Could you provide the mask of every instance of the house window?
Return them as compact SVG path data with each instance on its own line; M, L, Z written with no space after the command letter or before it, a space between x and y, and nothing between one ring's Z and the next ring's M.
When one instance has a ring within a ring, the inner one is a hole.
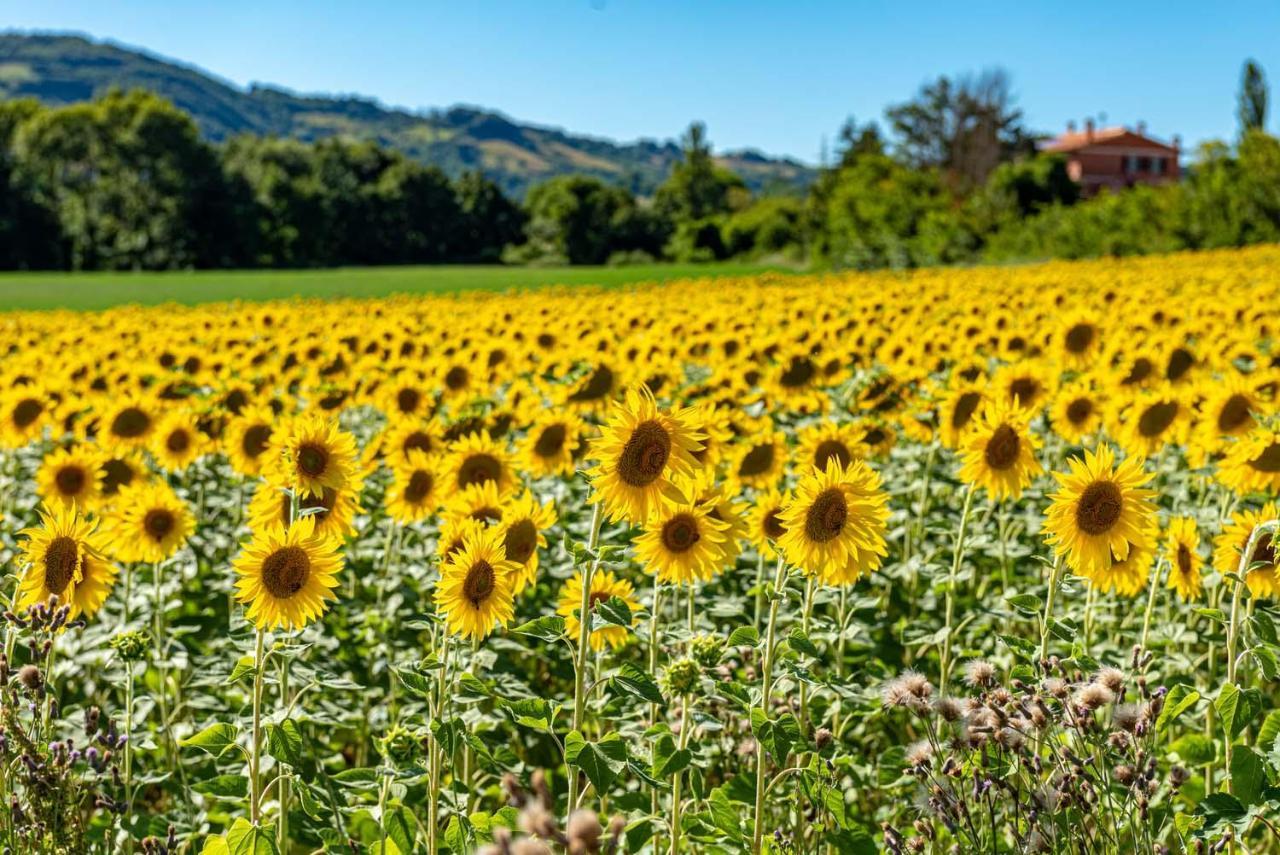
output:
M1137 157L1133 155L1128 155L1124 157L1123 164L1123 171L1126 173L1132 173L1137 171Z
M1141 173L1146 173L1150 171L1151 167L1151 158L1145 156L1137 158L1137 171Z
M1153 159L1153 172L1157 175L1164 175L1166 170L1167 163L1165 157L1157 157Z

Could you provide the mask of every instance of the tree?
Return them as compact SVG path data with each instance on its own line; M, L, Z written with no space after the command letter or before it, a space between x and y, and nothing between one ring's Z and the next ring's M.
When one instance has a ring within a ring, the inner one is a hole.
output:
M954 81L945 76L923 86L915 100L887 109L886 113L896 137L896 150L905 162L916 167L935 167L941 170L953 190L963 194L982 184L998 164L1018 154L1033 152L1033 142L1022 126L1022 112L1014 107L1009 75L1001 69L990 69L976 75L964 75Z
M62 266L61 232L55 214L35 199L30 185L19 172L12 146L13 140L20 126L43 110L38 103L30 98L0 103L0 269L50 269Z
M525 245L506 254L508 260L547 263L604 264L613 253L633 250L622 237L635 214L636 200L624 189L607 184L595 178L575 175L551 179L532 188L526 200L527 220Z
M657 211L677 223L684 221L696 221L728 212L735 197L734 191L745 192L745 184L739 176L715 163L706 136L705 124L693 122L683 138L683 158L672 169L671 174L655 193L654 202Z
M851 115L841 127L838 137L838 150L840 159L837 168L850 166L862 155L879 155L884 153L884 143L878 126L874 121L860 126Z
M517 244L523 240L524 211L503 194L497 184L487 178L479 170L468 170L456 181L456 192L462 217L458 233L457 259L465 261L491 263L499 260L504 247L510 244Z
M1243 67L1237 113L1242 137L1250 131L1263 130L1265 126L1269 95L1264 73L1259 64L1253 60L1247 60Z

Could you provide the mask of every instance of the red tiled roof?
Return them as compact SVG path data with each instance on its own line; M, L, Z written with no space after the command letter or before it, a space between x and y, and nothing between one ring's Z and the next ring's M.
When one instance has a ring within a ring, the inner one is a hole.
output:
M1123 140L1125 144L1172 151L1171 146L1126 128L1120 126L1097 129L1090 134L1088 131L1064 133L1042 145L1042 150L1067 152L1079 150L1094 145L1113 143Z

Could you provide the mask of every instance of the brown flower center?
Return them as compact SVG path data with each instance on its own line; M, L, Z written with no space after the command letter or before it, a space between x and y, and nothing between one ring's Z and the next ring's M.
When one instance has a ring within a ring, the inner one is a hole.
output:
M674 553L683 553L693 548L701 538L696 518L692 515L687 513L680 513L673 517L664 524L661 533L661 539L666 549Z
M501 464L495 457L486 453L474 453L465 458L459 468L457 481L459 487L465 487L474 484L480 484L492 481L498 481L502 472Z
M432 448L432 437L427 433L423 431L414 431L406 436L402 444L402 451L406 453L415 450L426 452L430 452Z
M296 457L299 470L305 475L312 478L317 478L325 473L329 460L329 453L327 449L320 445L312 443L304 443L299 446Z
M1247 396L1237 393L1228 398L1219 411L1217 421L1218 430L1223 433L1235 433L1253 422L1251 402Z
M446 374L444 378L445 385L452 391L457 391L466 387L469 379L469 373L463 366L453 366Z
M847 467L852 460L852 455L844 444L838 440L832 439L821 442L817 447L814 454L814 464L821 470L825 470L828 462L834 460L843 468Z
M241 450L249 459L255 459L265 451L268 446L272 432L269 426L261 424L251 426L245 430L241 443Z
M816 365L807 357L801 356L793 359L779 377L779 381L785 388L799 388L808 384L817 372Z
M1040 392L1040 385L1034 377L1020 377L1013 380L1009 386L1009 393L1019 406L1027 406L1033 402Z
M112 459L105 462L102 467L105 474L102 490L104 495L111 496L116 494L121 488L130 484L134 477L134 470L125 462L119 459Z
M116 415L111 424L110 431L114 436L126 439L132 439L142 436L149 428L151 421L150 417L145 411L136 407L128 407Z
M1087 323L1079 323L1072 326L1066 333L1065 342L1067 350L1074 354L1080 354L1086 351L1093 342L1096 332L1094 325Z
M50 593L61 595L72 581L79 567L80 556L79 545L74 538L64 535L53 538L46 547L44 555L45 571L45 587Z
M650 485L662 475L671 452L671 436L658 421L650 420L636 426L620 454L617 465L617 474L622 481L631 487L644 487Z
M1123 385L1129 385L1141 383L1147 379L1155 368L1150 360L1145 357L1139 357L1134 362L1129 373L1122 382Z
M430 494L434 485L434 481L430 472L418 469L414 471L410 477L404 491L404 500L411 504L419 504Z
M1256 471L1272 474L1280 472L1280 443L1273 442L1259 455L1247 464Z
M567 437L567 428L561 424L554 424L547 427L539 434L534 446L534 451L539 457L549 458L558 455L563 447Z
M981 393L969 391L962 394L958 397L952 411L950 423L953 429L960 429L968 424L982 399Z
M581 402L598 400L608 395L614 386L614 373L606 366L601 365L596 368L590 378L576 391L569 396L569 400L575 402Z
M826 543L840 536L848 520L848 504L844 492L837 486L825 490L816 497L806 513L805 524L805 535L808 540L815 543Z
M1194 365L1195 360L1191 352L1183 348L1176 348L1171 354L1166 369L1166 378L1171 381L1176 381L1182 378Z
M508 559L520 565L525 564L533 554L536 548L538 532L532 519L524 518L507 528L504 540L505 551Z
M776 541L785 534L786 530L781 521L780 509L774 509L765 514L763 521L763 528L767 536L771 539Z
M1179 543L1176 555L1177 570L1182 577L1190 577L1193 567L1192 556L1186 544Z
M1004 470L1010 468L1018 459L1021 442L1020 438L1016 430L1008 424L1001 424L993 433L988 441L984 450L984 457L988 466L995 470Z
M410 388L401 388L397 394L396 401L398 409L403 413L412 413L416 411L421 401L421 395L416 389Z
M1121 517L1123 506L1123 499L1120 489L1113 481L1101 480L1090 483L1082 493L1077 503L1075 516L1077 526L1088 535L1100 535L1108 532Z
M495 589L496 577L494 568L487 561L479 560L469 568L463 583L463 595L475 608L479 608Z
M285 546L275 551L264 560L261 570L261 580L264 587L277 599L289 599L305 586L311 570L311 560L306 550L298 546Z
M56 487L61 495L71 497L78 496L84 488L88 480L88 476L84 469L77 465L63 467L58 470L55 476Z
M1082 397L1072 400L1068 405L1066 411L1067 419L1074 425L1078 426L1086 422L1092 414L1094 409L1093 402L1088 398Z
M149 537L158 542L162 540L172 532L176 525L176 520L170 509L156 508L148 511L144 516L143 527Z
M1270 533L1266 532L1259 537L1254 553L1249 563L1262 562L1272 566L1276 565L1276 550ZM1246 546L1248 535L1246 535Z
M1148 438L1158 437L1171 426L1178 413L1178 403L1171 401L1161 401L1147 407L1140 416L1138 423L1138 430L1141 435Z
M750 477L766 473L772 468L775 452L773 444L769 442L754 446L743 458L738 467L738 476Z
M191 442L191 438L185 429L180 429L172 432L166 437L166 448L171 452L178 454L185 452L190 446Z
M11 414L13 422L18 428L23 429L34 423L43 412L44 406L40 401L30 398L26 398L17 403L14 407Z

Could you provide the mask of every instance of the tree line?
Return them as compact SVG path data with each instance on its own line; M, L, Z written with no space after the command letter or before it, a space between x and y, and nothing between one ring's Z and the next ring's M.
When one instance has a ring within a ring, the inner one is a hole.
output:
M1268 92L1261 68L1247 62L1238 96L1239 138L1202 145L1182 181L1162 187L1138 187L1082 201L1061 157L1040 153L1014 102L1008 75L999 70L934 81L884 115L887 127L847 120L834 157L805 193L753 197L740 177L716 163L704 126L695 122L682 139L683 158L650 199L592 177L563 175L534 186L519 203L477 171L451 178L376 142L332 139L314 143L245 136L215 146L201 139L191 118L154 94L113 91L94 101L54 109L23 100L0 103L0 268L104 270L447 263L612 264L659 260L696 261L748 258L864 268L1140 253L1280 241L1280 141L1265 132Z

